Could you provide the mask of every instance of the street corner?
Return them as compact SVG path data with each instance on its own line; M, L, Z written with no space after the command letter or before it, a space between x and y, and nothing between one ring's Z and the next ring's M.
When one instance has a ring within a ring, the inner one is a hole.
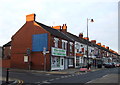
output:
M23 80L17 80L18 85L22 85L24 82Z
M22 80L14 80L10 81L7 81L9 82L4 81L3 80L1 85L21 85L25 82Z
M1 77L0 80L1 82L2 80L2 85L21 85L25 82L22 80L13 78L9 78L9 80L7 82L5 77Z

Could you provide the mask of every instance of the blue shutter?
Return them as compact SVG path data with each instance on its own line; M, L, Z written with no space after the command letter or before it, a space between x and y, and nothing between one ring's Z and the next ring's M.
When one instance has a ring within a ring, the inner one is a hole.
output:
M46 33L44 34L37 34L32 36L32 51L36 52L43 51L43 48L45 47L47 51L48 49L48 34Z

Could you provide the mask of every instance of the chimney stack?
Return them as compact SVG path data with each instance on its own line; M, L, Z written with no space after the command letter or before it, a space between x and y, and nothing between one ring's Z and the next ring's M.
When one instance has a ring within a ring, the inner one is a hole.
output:
M85 37L83 38L89 41L89 37Z
M107 45L106 48L107 49L109 50L109 47Z
M101 46L105 48L105 45L103 45Z
M97 45L101 46L101 43L97 43Z
M52 28L56 29L61 31L61 26L52 26Z
M30 15L26 15L26 22L31 21L35 21L35 16L37 15L33 14L28 14Z
M63 24L62 28L62 32L67 32L67 25L65 24Z
M83 38L83 33L80 33L79 36L81 38Z
M96 44L96 40L91 40L91 42Z

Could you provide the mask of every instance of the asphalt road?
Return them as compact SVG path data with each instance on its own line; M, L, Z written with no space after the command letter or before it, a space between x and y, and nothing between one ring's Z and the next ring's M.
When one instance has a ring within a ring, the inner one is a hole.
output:
M11 70L10 74L10 78L12 78L21 80L25 81L23 82L27 84L28 82L29 84L27 85L30 85L30 83L38 85L51 84L53 85L55 83L67 83L65 84L70 83L68 84L72 83L70 84L77 83L75 84L80 83L86 83L93 80L97 79L109 74L120 74L120 68L107 68L109 69L105 69L91 72L86 73L82 73L68 74L49 74L34 72L12 72ZM6 76L6 72L3 71L2 76L4 77ZM118 78L119 80L119 77Z
M91 72L84 74L78 74L71 77L65 78L61 79L63 78L50 82L53 83L86 83L92 80L97 79L109 74L120 74L120 73L118 73L120 69L119 67L119 69L117 68L113 68L111 69L106 69L93 72ZM104 83L104 82L103 81L103 83Z

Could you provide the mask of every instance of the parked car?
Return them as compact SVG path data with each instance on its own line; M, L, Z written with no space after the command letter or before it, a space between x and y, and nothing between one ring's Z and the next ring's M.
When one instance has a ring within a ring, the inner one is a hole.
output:
M117 62L116 65L116 67L120 67L120 63Z
M117 65L117 63L116 62L112 62L113 66L116 67Z
M112 68L116 66L112 63L105 63L104 66L106 68Z

